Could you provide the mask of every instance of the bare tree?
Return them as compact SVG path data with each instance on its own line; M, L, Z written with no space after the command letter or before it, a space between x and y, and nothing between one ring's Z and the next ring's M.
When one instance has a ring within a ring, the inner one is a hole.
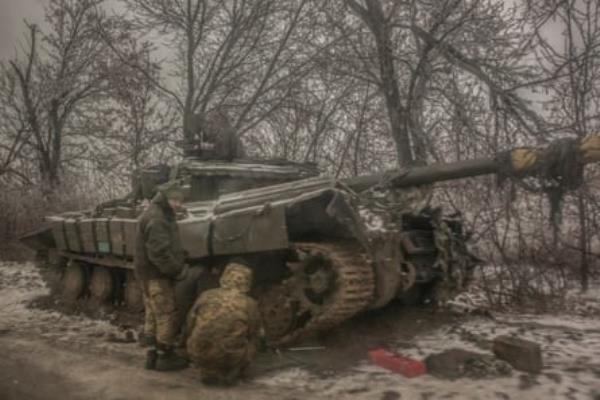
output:
M3 64L0 69L0 178L7 180L16 177L24 183L30 183L30 178L19 166L20 162L25 156L24 152L28 141L30 132L27 128L27 122L19 106L16 101L15 93L17 89L17 83L14 75L9 72Z
M136 27L163 38L171 51L167 78L162 80L154 79L155 85L176 104L181 114L185 142L190 143L194 140L191 124L194 114L204 114L212 108L227 108L234 119L232 123L241 136L256 127L282 105L291 87L303 77L311 65L310 61L314 50L293 44L305 38L307 31L300 28L310 25L316 2L308 0L277 1L273 0L210 1L204 0L134 0L127 3L130 10L137 16L133 22Z
M28 143L35 151L37 161L42 183L47 190L52 190L59 185L62 166L67 159L82 155L86 150L81 140L72 140L75 134L85 135L85 132L73 132L70 126L76 116L84 111L85 104L97 102L107 93L107 79L111 74L111 67L106 46L98 36L94 27L98 24L104 24L112 32L113 21L105 17L99 9L104 0L52 0L46 10L46 17L49 27L49 33L42 32L36 25L28 24L27 45L10 63L10 73L16 79L17 85L15 104L26 124L24 128L30 133Z
M487 109L491 114L500 109L527 135L540 135L544 127L544 119L531 107L518 90L521 84L533 75L525 60L531 45L521 33L523 22L515 10L505 10L501 3L483 0L405 1L369 0L345 0L330 3L329 13L332 24L340 35L346 38L336 58L336 64L341 74L357 78L376 86L384 102L392 138L396 146L399 165L410 165L416 161L425 162L437 148L432 141L442 116L448 116L451 109L448 83L452 80L473 81L487 92L488 98L494 98L497 105L495 110ZM448 100L440 102L440 94Z
M126 171L135 171L147 164L151 159L162 159L161 155L167 155L169 148L174 149L177 126L177 119L170 104L163 101L156 87L148 76L158 80L158 66L151 61L148 49L144 46L139 47L134 37L125 42L121 41L119 46L123 54L128 54L128 62L120 64L118 69L109 77L110 91L110 101L97 113L110 115L110 119L104 118L97 119L101 124L90 128L97 133L96 147L100 156L96 163L102 164L104 171L112 171L121 167L126 167Z
M545 77L544 88L548 96L544 106L555 125L561 127L563 132L579 138L600 130L600 64L597 59L600 52L600 4L592 0L570 0L554 4L538 1L528 1L528 11L532 17L532 25L536 28L534 32L538 41L537 51L538 61L544 72ZM580 279L583 290L587 290L589 283L592 241L597 235L592 227L592 214L599 211L597 196L583 188L574 199L577 211L578 231L578 248L580 255ZM562 39L558 40L554 37L548 37L545 30L549 20L554 21L554 27L562 30Z
M377 51L377 58L379 66L379 83L386 103L392 134L396 145L399 164L403 166L412 165L414 158L411 143L411 135L408 129L407 109L404 105L400 92L392 42L392 29L389 16L385 14L383 6L380 0L365 0L363 5L355 0L346 0L347 4L362 20L366 24L373 36Z

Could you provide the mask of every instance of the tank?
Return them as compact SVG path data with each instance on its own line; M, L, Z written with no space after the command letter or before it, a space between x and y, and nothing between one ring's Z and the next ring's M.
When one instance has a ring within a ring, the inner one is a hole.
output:
M556 183L566 182L563 170L556 165L566 160L556 157L557 148L571 147L573 158L580 165L600 159L600 139L594 136L582 140L556 144L540 149L518 148L493 158L434 165L375 175L338 180L321 174L315 165L289 162L239 159L228 161L189 158L173 168L158 166L141 171L132 191L127 197L98 205L95 209L65 213L47 217L48 226L21 237L22 242L37 250L39 263L45 276L54 278L52 287L68 301L89 301L96 305L109 304L138 312L144 309L141 292L133 273L133 263L137 218L153 194L154 186L170 179L181 180L185 190L185 209L177 218L187 262L193 272L177 292L180 308L185 310L202 290L215 286L221 271L232 260L246 264L254 271L253 296L258 299L268 339L274 343L289 342L333 327L361 313L380 308L395 300L410 304L426 301L442 301L465 290L479 261L468 249L468 234L459 215L445 215L442 209L427 207L427 193L434 182L488 174L510 175L519 178L550 171Z

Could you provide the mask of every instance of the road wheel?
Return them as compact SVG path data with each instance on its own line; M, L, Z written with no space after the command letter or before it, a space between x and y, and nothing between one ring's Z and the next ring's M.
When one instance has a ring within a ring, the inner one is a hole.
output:
M144 309L144 305L142 293L142 289L139 283L135 278L133 271L127 271L124 289L124 298L125 304L128 309L133 312L142 312Z
M294 321L294 312L289 294L290 290L283 285L275 285L259 297L259 309L261 313L266 337L270 341L274 341L283 337L289 333L293 327Z
M60 257L55 249L48 249L44 250L40 250L36 253L35 264L44 282L52 294L61 293L62 288L61 285L62 275L67 263L66 259Z
M100 304L108 303L112 300L114 285L113 278L111 272L108 268L94 265L90 282L90 293L92 299Z
M61 293L64 300L70 303L75 302L83 293L85 286L85 272L83 266L77 262L72 260L68 263L61 280Z

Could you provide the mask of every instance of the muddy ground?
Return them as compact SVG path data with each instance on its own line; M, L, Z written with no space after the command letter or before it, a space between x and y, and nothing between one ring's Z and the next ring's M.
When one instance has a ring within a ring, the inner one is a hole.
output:
M231 389L207 388L200 383L194 369L173 373L150 372L143 370L144 350L129 340L136 330L135 318L116 318L109 310L95 318L74 312L67 314L55 311L40 276L31 264L2 263L0 269L0 399L100 399L104 400L153 399L379 399L547 399L551 398L584 399L600 398L600 297L593 294L578 299L580 306L566 315L534 315L500 314L489 316L462 315L392 305L383 310L359 317L324 336L295 346L315 349L302 351L283 349L278 353L262 353L253 367L248 380ZM501 334L511 334L536 341L542 345L544 368L540 375L531 375L515 371L508 377L491 376L481 379L444 380L429 375L408 379L371 364L368 360L368 349L384 347L421 360L429 354L453 348L489 353L490 340Z

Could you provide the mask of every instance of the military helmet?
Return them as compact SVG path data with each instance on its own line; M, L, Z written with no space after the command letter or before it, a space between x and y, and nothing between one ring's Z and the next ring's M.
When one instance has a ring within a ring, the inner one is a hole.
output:
M250 290L252 285L252 270L246 266L238 263L229 263L226 267L220 279L220 286L225 289L235 289L247 294Z

